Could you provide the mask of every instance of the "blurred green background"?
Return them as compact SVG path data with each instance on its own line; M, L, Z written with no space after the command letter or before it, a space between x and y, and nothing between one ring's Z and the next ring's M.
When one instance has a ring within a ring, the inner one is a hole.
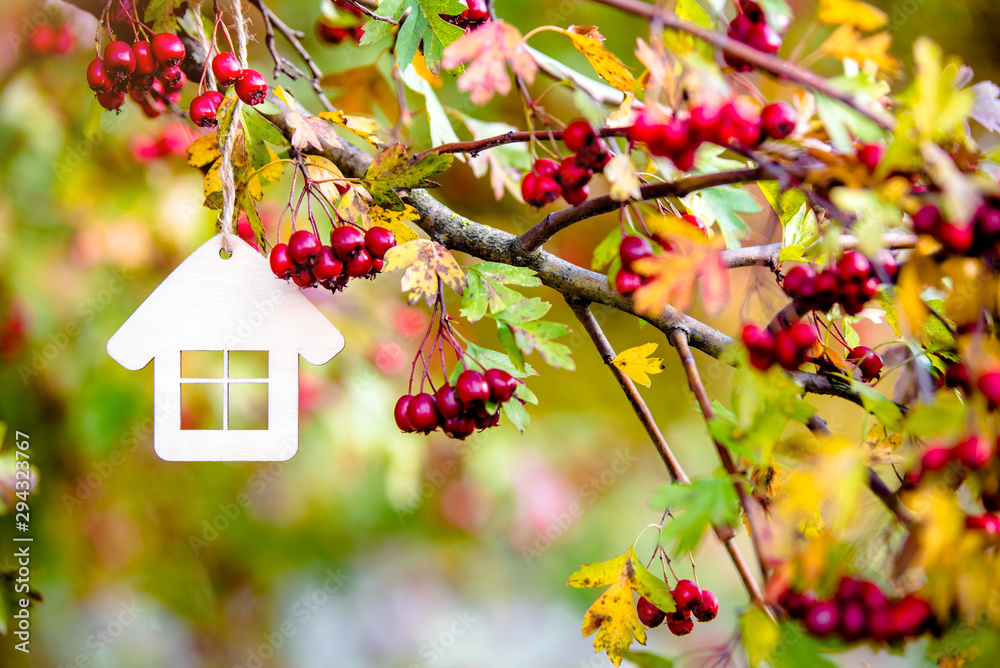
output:
M336 297L315 289L310 296L347 338L347 349L323 368L301 364L300 450L292 461L270 464L179 464L160 461L151 449L152 367L129 373L106 356L106 340L173 267L214 232L214 214L202 208L201 176L184 163L183 149L198 133L167 116L149 121L129 102L118 117L100 110L83 78L92 50L93 23L66 13L76 35L76 46L63 56L34 54L26 42L39 17L58 25L59 7L19 0L0 7L0 417L7 426L0 489L10 495L9 465L15 430L27 434L38 487L30 498L31 584L45 599L32 610L31 655L16 652L12 635L0 639L0 666L385 666L610 666L578 632L583 613L599 592L566 588L565 579L579 564L620 555L645 526L661 518L647 500L668 479L661 462L584 332L568 336L578 370L561 372L529 358L541 374L528 383L541 400L523 437L507 423L459 444L443 436L401 436L391 418L428 315L406 306L395 274L354 284ZM938 0L875 1L891 15L896 55L905 62L914 36L929 33L976 70L976 79L995 78L1000 48L993 34L1000 8L987 0L955 4ZM672 446L691 476L709 474L718 464L672 350L660 333L607 309L594 310L617 350L656 340L668 368L644 394ZM650 648L698 664L732 639L746 596L717 541L707 537L696 555L700 584L717 592L723 604L719 619L678 640L664 629L650 634ZM524 31L543 23L599 25L610 49L634 67L634 39L646 34L643 24L594 3L498 0L497 10ZM443 177L438 197L474 220L514 231L543 216L508 197L497 206L487 183L459 164ZM313 34L321 3L277 0L269 4L291 25L301 27L324 72L389 61L382 46L320 46ZM712 324L733 334L741 318L762 318L780 303L772 279L751 268L734 275L733 306ZM583 265L614 220L603 217L578 226L549 244L549 249ZM438 92L444 104L482 120L524 124L514 97L474 109L448 80ZM862 414L840 403L816 399L834 429L857 436ZM544 34L532 45L584 72L588 66L563 37ZM729 368L698 354L712 396L728 402ZM0 570L15 569L13 516L0 518ZM288 193L288 178L268 189L262 214L272 225ZM794 2L797 17L785 49L808 30L816 10L813 2ZM908 665L905 659L860 651L842 658L844 665ZM549 110L566 120L577 115L572 95L558 90L545 98ZM428 147L427 117L419 113L405 132L412 147ZM551 319L576 324L556 294L544 289L537 293L555 304ZM460 327L478 344L498 349L492 329ZM257 43L250 58L271 79L267 55ZM636 546L643 559L652 552L650 532ZM291 85L305 105L313 104L307 88ZM691 576L686 558L677 556L677 574ZM761 242L766 220L751 220ZM837 63L820 62L816 69L832 74ZM410 96L410 107L420 112L423 98Z

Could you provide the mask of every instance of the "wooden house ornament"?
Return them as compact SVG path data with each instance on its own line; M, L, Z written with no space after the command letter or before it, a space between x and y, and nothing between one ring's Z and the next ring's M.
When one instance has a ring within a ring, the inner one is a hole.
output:
M169 461L282 461L294 456L298 447L298 356L315 365L325 364L344 348L344 337L294 285L274 276L266 259L241 239L234 240L232 257L223 258L221 233L204 244L181 263L134 312L107 343L108 355L128 370L139 370L154 359L154 449L158 456ZM221 424L212 429L198 429L182 424L182 392L198 390L221 397ZM249 391L266 400L266 411L261 407L258 423L250 428L233 420L231 398ZM248 374L238 361L255 358L258 370ZM203 358L199 367L186 363L190 356Z

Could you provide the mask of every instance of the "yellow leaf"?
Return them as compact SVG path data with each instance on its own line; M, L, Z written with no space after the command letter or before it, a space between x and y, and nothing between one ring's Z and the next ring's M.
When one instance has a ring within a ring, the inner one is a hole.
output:
M398 246L418 238L417 233L403 221L419 220L419 216L414 208L406 204L403 211L395 211L378 206L372 206L369 211L370 219L370 226L380 226L389 230L395 237Z
M462 269L448 250L435 242L424 239L415 239L391 249L386 253L383 272L395 271L407 267L401 279L401 291L409 293L408 300L411 305L423 298L429 307L437 300L439 280L461 296L467 286L467 279Z
M881 69L888 73L896 72L899 67L899 62L887 53L893 38L888 32L882 32L863 38L858 30L851 25L843 24L838 27L820 47L821 52L839 59L847 58L855 60L863 64L867 59L873 61Z
M610 185L610 196L613 200L621 202L641 199L639 176L635 167L630 158L627 154L619 154L610 159L604 169L604 175Z
M595 29L587 30L586 34L580 34L578 26L562 32L570 38L574 47L584 55L598 74L607 81L609 85L625 93L633 93L635 86L635 80L632 74L619 58L605 49L603 45L604 37ZM585 28L593 28L589 26Z
M322 112L317 115L323 119L345 128L364 140L370 145L376 148L380 148L384 143L378 138L377 133L378 128L374 119L358 116L350 116L341 111L333 111L331 112Z
M315 185L316 189L332 204L336 203L341 197L335 183L340 182L346 184L347 182L339 168L330 160L324 157L315 155L306 155L305 160L306 173L314 181L326 181Z
M370 219L371 199L366 190L360 186L353 186L342 198L337 210L341 217L355 222L359 225L366 228L371 226Z
M856 0L821 0L818 18L821 22L833 25L846 25L853 26L865 32L871 32L879 29L887 25L889 17L885 12L867 3Z
M596 632L594 643L595 651L605 650L609 659L616 665L620 665L623 653L630 648L634 639L645 645L645 629L638 619L633 600L633 591L644 597L665 612L675 611L675 605L668 586L649 572L636 557L634 550L630 548L626 553L612 560L586 564L568 578L567 585L578 588L609 587L586 611L582 626L582 632L585 637Z
M422 53L418 52L414 57L411 63L418 74L435 89L440 89L444 84L440 76L436 75L429 70L426 66L425 60Z
M635 382L648 387L652 386L648 375L661 373L664 369L662 358L653 358L647 357L656 350L658 344L652 342L631 348L620 353L612 360L612 364L620 369Z
M276 85L273 89L273 93L292 110L295 111L297 107L294 97L289 93L283 89L280 85Z
M221 209L222 205L221 190L222 190L221 171L221 160L216 160L211 166L205 175L203 182L203 194L205 198L205 206L214 209Z
M940 281L940 273L936 262L921 250L918 243L918 247L911 257L900 269L896 289L897 297L910 333L919 335L923 330L924 324L929 313L922 297L922 292L925 287L936 287Z
M284 163L269 146L265 146L270 158L268 163L257 171L257 175L270 182L276 182L280 179L284 172Z
M676 69L676 62L671 54L667 51L661 38L654 34L651 38L650 44L638 37L635 54L637 58L646 68L648 75L646 79L646 88L653 91L660 90L664 92L666 99L673 99L676 91L677 78Z
M217 137L213 132L202 136L192 142L187 149L188 158L187 163L189 166L201 169L207 167L221 157L221 151L219 147Z
M458 79L458 90L470 93L470 100L475 104L484 104L496 93L504 96L511 91L511 81L506 71L507 65L528 84L532 83L538 68L537 64L528 51L521 34L514 26L504 21L499 20L488 22L466 34L445 48L441 63L442 69L452 69L466 62L466 69Z

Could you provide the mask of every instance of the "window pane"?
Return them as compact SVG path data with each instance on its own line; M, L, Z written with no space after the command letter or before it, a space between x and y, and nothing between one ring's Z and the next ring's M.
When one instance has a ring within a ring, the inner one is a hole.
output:
M238 378L247 379L268 379L268 351L229 351L228 377L234 379Z
M229 399L228 430L266 430L268 426L268 383L246 383L230 382L229 387Z
M222 378L223 364L223 356L222 351L181 351L181 378Z
M223 387L222 383L180 383L181 397L181 430L222 430Z

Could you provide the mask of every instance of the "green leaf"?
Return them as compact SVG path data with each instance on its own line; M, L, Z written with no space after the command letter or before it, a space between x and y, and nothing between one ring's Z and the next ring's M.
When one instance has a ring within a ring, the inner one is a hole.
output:
M893 431L900 432L903 428L903 413L897 404L874 388L858 381L853 380L850 387L861 396L863 407L875 416L883 426Z
M933 404L920 404L914 407L907 414L902 427L903 433L923 439L932 439L939 438L953 440L958 440L967 430L970 407L953 393L940 393Z
M517 326L508 325L512 330L518 348L526 355L536 350L544 361L554 368L561 368L569 370L575 370L575 364L571 357L571 349L567 346L552 339L563 336L571 331L567 326L560 323L544 321L532 321Z
M408 16L399 29L395 45L397 63L403 71L410 65L422 42L424 59L428 69L434 73L438 73L443 49L464 34L463 29L442 19L440 15L460 15L467 7L456 0L383 0L375 11L382 16L388 16L398 20L409 10ZM392 24L372 19L362 25L365 33L360 43L362 46L374 43L390 34L393 28Z
M513 365L519 370L523 370L525 365L523 354L516 342L513 332L508 325L498 322L497 336L499 341L506 351Z
M266 234L263 223L256 208L256 204L250 194L248 189L245 188L240 191L239 201L239 205L245 213L253 231L259 248L263 250L267 248Z
M621 654L624 658L639 668L673 668L674 662L667 658L648 652L640 652L626 651Z
M263 167L271 162L272 158L265 141L280 146L284 144L284 138L275 126L261 116L250 105L244 105L241 117L241 122L244 133L244 144L251 168L255 170Z
M596 271L602 271L611 264L618 254L622 238L622 231L620 226L615 225L609 233L594 250L591 266Z
M143 15L144 22L152 29L154 33L177 33L178 19L174 12L178 7L186 2L186 0L150 0Z
M516 368L508 355L482 347L470 342L462 337L463 341L466 345L466 353L473 359L486 368L497 368L505 371L514 377L521 379L538 374L530 364L525 364L522 369ZM460 371L464 368L459 363L456 367ZM458 373L453 373L456 378Z
M884 139L886 133L878 124L841 102L817 93L815 95L818 115L826 129L834 146L841 152L852 153L855 139L870 142L874 142ZM831 86L851 94L863 107L878 108L877 100L889 93L889 85L880 80L872 73L862 71L853 61L845 61L845 74L828 80Z
M462 315L472 322L479 320L485 315L487 308L495 314L523 300L523 295L504 286L505 283L529 287L536 287L542 285L533 270L492 262L482 262L469 268L470 290L472 286L471 281L474 275L476 293L468 296L463 302Z
M438 185L428 178L445 171L453 163L453 156L449 154L444 155L430 154L411 165L406 155L404 146L399 143L388 147L375 157L362 179L362 185L368 190L376 204L395 211L403 211L403 204L395 190L432 187Z
M759 608L753 607L739 618L740 632L751 668L765 664L773 668L836 668L836 664L821 655L818 643L806 634L799 624L784 621L779 624L774 622Z
M690 484L674 483L662 487L652 500L654 506L670 510L673 518L665 523L662 535L663 542L669 545L676 543L673 547L675 552L680 553L695 549L705 531L712 525L736 526L739 522L738 501L732 482L724 472L719 472L713 477L693 480Z
M731 185L718 186L697 192L682 199L685 205L692 213L700 218L709 226L718 223L728 248L732 249L740 247L740 240L749 232L749 227L736 213L757 213L761 211L761 207L751 194L745 190Z
M537 320L546 314L552 305L537 298L523 299L501 311L494 314L494 318L509 325L522 325L531 321Z
M523 405L518 401L514 400L510 400L501 405L501 414L517 428L519 432L524 433L525 429L530 423L530 417Z
M425 106L427 114L431 141L432 145L436 146L447 143L458 142L459 138L453 128L446 112L429 82L420 75L412 65L403 71L401 78L404 84L412 90L425 98Z

